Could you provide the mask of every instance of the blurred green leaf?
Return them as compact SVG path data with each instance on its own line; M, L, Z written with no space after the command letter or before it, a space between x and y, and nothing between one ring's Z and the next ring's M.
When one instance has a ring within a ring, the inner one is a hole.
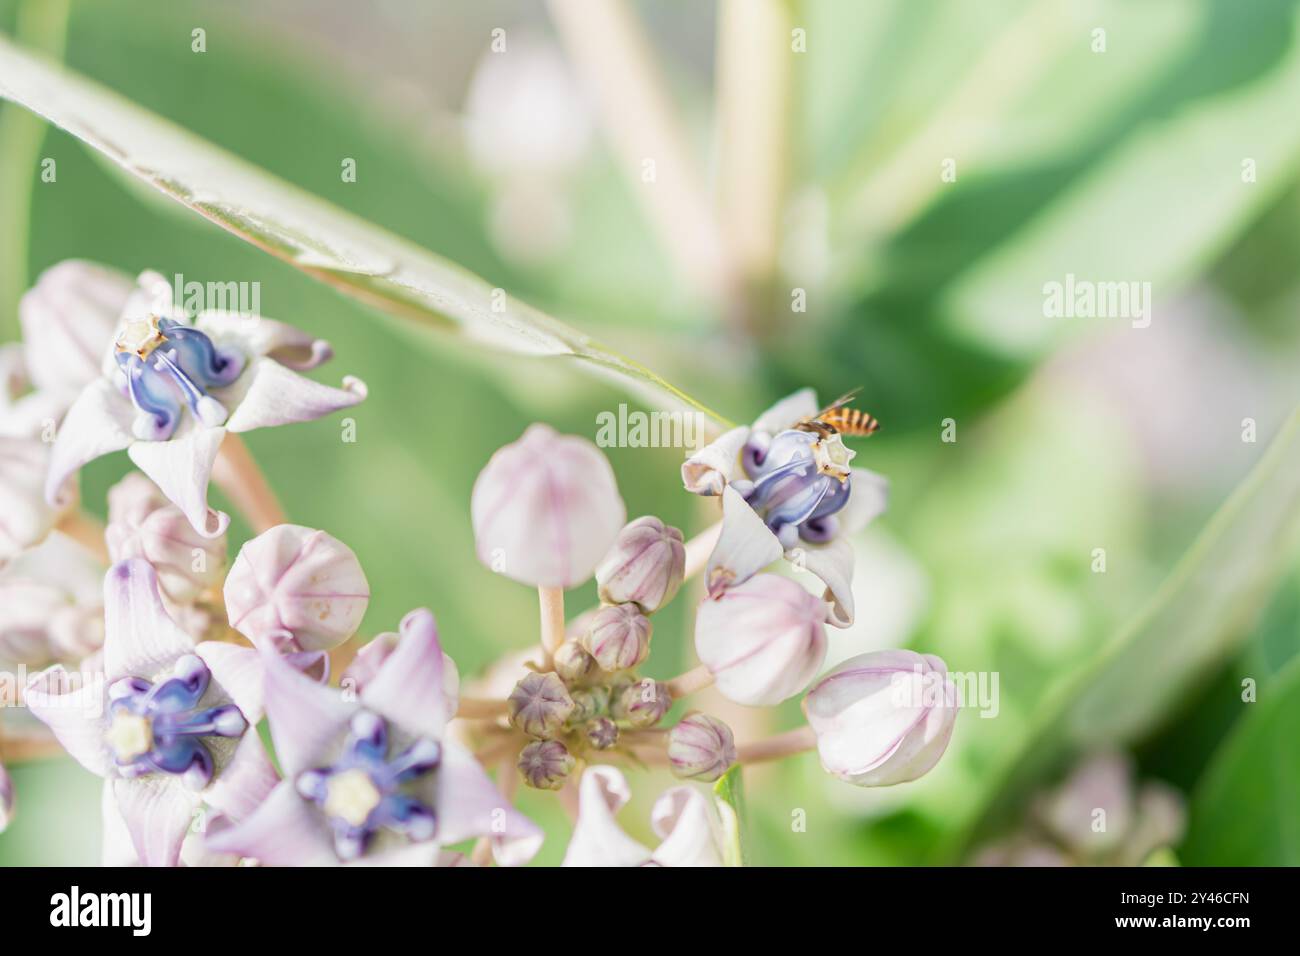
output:
M1300 748L1295 743L1300 724L1300 661L1293 661L1281 677L1262 694L1217 753L1192 799L1188 834L1180 855L1185 864L1213 866L1300 866Z
M744 866L747 858L743 831L745 819L742 768L738 764L731 767L714 785L714 792L722 806L724 834L724 860L728 866Z
M1169 577L1136 617L1113 638L1094 664L1057 689L1037 714L1036 722L990 792L952 848L959 855L993 823L1014 808L1017 800L1066 756L1096 747L1130 743L1157 723L1192 685L1226 660L1247 637L1300 542L1300 412L1295 411L1254 470L1215 515Z
M640 364L608 350L589 337L528 306L466 270L273 177L93 83L35 57L0 38L0 95L32 110L110 158L122 168L230 232L338 290L390 314L503 351L531 356L576 358L591 370L622 383L656 406L696 409L725 424L723 419Z

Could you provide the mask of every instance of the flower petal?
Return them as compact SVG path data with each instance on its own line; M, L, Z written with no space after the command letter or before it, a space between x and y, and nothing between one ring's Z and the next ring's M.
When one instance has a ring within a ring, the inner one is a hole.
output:
M651 861L651 851L625 833L615 820L615 815L630 799L630 791L624 777L617 769L607 766L590 766L584 773L579 785L579 806L578 817L562 865L568 867L610 866L623 867L639 866Z
M127 452L134 463L154 482L168 499L183 511L194 529L204 537L215 538L223 534L230 522L227 514L210 509L207 502L207 491L214 461L226 432L225 428L195 425L166 441L135 441Z
M689 492L701 495L719 495L732 479L739 465L741 451L749 437L750 429L744 426L739 426L726 432L699 451L689 456L680 468L684 487Z
M101 867L131 867L139 865L139 860L135 849L135 845L118 804L112 780L104 780L101 792L101 818L102 822Z
M250 355L268 356L288 368L301 371L313 369L333 357L333 349L328 341L317 338L291 325L257 315L212 311L203 311L196 318L195 327L220 343L230 342L237 345Z
M258 723L263 717L263 667L259 653L254 649L224 642L204 641L195 646L195 652L208 667L214 680L230 697L251 725Z
M400 638L388 657L361 690L361 703L411 732L437 740L442 738L447 723L455 713L458 696L458 675L441 648L433 614L428 609L418 609L406 614L400 625Z
M452 740L444 740L442 761L437 771L438 796L435 811L438 819L437 842L441 845L450 845L472 837L491 836L494 857L500 865L513 866L527 863L539 850L545 835L534 823L515 809L488 776L469 751Z
M104 578L105 627L104 670L110 682L126 676L152 677L159 671L170 666L182 655L194 651L194 640L176 625L162 604L156 572L144 559L131 559L115 564Z
M291 781L304 771L321 765L331 744L346 732L347 726L358 707L342 698L340 690L319 684L304 675L276 653L269 651L263 653L265 707L277 756L287 779Z
M252 726L242 737L230 761L220 772L204 796L210 806L237 822L249 817L268 797L280 781L279 777L269 759L256 728Z
M831 605L827 620L828 624L840 628L847 628L853 624L855 617L855 606L852 584L855 559L853 547L849 540L841 536L822 546L802 545L786 553L787 559L817 576L826 586L825 597Z
M734 488L728 486L723 492L723 519L721 536L710 557L705 578L710 596L716 596L727 588L741 584L781 556L783 552L780 542L760 517Z
M888 480L883 476L864 468L854 468L852 470L850 499L837 516L840 523L840 535L850 536L859 532L886 510L888 498Z
M316 420L341 409L353 406L365 399L368 389L360 379L344 377L342 389L330 387L304 377L269 358L261 358L252 362L237 387L245 390L226 423L228 430L238 433L264 427Z
M710 796L691 786L681 786L669 790L660 796L652 809L652 826L663 841L653 854L654 862L666 867L719 867L724 865L721 849L722 831L721 820Z
M142 866L175 866L179 861L181 847L202 802L201 794L186 788L174 780L155 775L134 779L119 778L113 781L114 795Z
M33 715L47 725L64 748L84 768L100 776L108 776L113 765L112 757L104 739L104 725L106 688L101 676L67 671L60 665L33 675L24 691L24 702Z
M268 866L332 866L338 863L332 840L318 811L297 793L292 782L282 781L253 813L243 821L206 836L206 848L211 852L251 857Z
M66 260L46 269L39 277L34 287L23 296L19 306L27 370L36 389L76 392L99 375L103 356L111 346L115 325L136 284L127 274L82 260Z
M779 401L763 413L754 423L753 431L773 435L790 428L799 422L812 417L820 410L815 391L811 388L804 388Z
M50 504L59 504L68 497L64 487L70 476L87 463L102 456L127 448L134 440L131 428L133 408L130 402L114 385L104 378L97 378L83 390L72 404L57 431L45 484L45 497Z

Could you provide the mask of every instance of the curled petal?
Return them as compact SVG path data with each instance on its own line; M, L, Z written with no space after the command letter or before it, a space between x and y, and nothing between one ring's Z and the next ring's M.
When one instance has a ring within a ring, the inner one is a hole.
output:
M131 278L124 273L81 260L65 260L45 270L20 302L19 315L22 326L27 368L32 382L38 389L74 393L98 377L103 357L110 347L119 316L135 286Z
M787 559L817 576L826 586L825 599L831 604L827 622L838 628L847 628L853 624L855 617L855 605L852 587L852 581L855 559L852 543L844 537L837 537L827 544L820 546L810 546L802 545L786 553Z
M442 651L433 614L428 609L417 609L407 614L400 624L400 638L374 675L361 689L361 700L364 705L391 720L408 732L438 740L442 738L447 723L455 713L458 696L458 676L454 663Z
M814 389L804 388L777 402L760 416L753 425L753 431L773 435L790 428L801 421L811 418L820 410Z
M536 825L512 806L469 752L451 739L443 742L443 758L437 772L437 804L435 811L438 818L437 842L441 845L453 844L472 837L487 836L491 838L494 857L500 865L513 866L527 863L540 849L544 835Z
M24 691L24 702L34 716L48 726L65 750L87 770L100 776L108 776L114 761L104 739L106 687L101 675L68 672L62 666L55 666L33 676Z
M781 557L783 550L779 540L762 519L733 487L728 486L723 493L723 522L721 536L710 557L706 571L706 585L710 596L716 597L729 587L743 584L759 571Z
M723 835L721 819L711 797L704 792L689 786L680 786L665 792L656 802L652 811L652 826L662 841L653 854L653 861L661 866L672 867L719 867L725 865L721 849Z
M296 525L277 525L243 545L226 579L224 594L231 625L259 646L287 652L327 650L338 645L356 632L369 604L370 588L355 553L342 542L325 532Z
M291 781L283 781L275 787L267 798L244 821L207 835L206 846L210 852L250 857L267 866L331 866L337 864L333 840L317 810L299 795Z
M852 491L848 502L836 517L840 521L841 534L851 536L860 531L886 510L888 498L888 479L865 468L853 468L851 482Z
M58 507L49 505L44 498L44 483L50 460L50 445L35 439L0 437L0 565L42 541L65 512L75 505L75 498L66 494Z
M156 574L152 566L142 559L132 559L114 564L104 579L105 634L104 647L104 669L109 682L128 676L150 676L170 666L180 657L193 651L194 641L174 623L162 603Z
M230 761L221 771L204 795L208 805L237 822L251 815L269 796L280 780L266 753L260 737L255 729L243 735Z
M202 802L202 795L172 780L152 775L134 779L117 778L113 782L114 795L141 864L145 866L176 866L179 860L181 847Z
M303 674L277 653L266 651L262 654L265 678L264 688L266 713L271 729L275 752L287 778L293 781L301 772L324 764L331 748L345 733L350 721L358 709L356 704L344 700L339 689L321 685Z
M741 451L750 434L750 428L739 426L726 432L704 448L688 457L681 467L682 478L685 489L691 493L710 496L722 494L723 490L730 482L738 469Z
M226 560L226 541L224 537L208 538L196 532L183 512L169 501L148 479L138 472L131 472L109 491L109 519L106 535L110 558L115 561L133 557L144 558L155 567L165 594L175 602L191 602L206 589L218 584L223 579Z
M339 410L356 405L366 398L367 388L361 380L345 376L342 388L333 388L304 377L269 358L260 358L254 362L235 388L244 390L225 425L231 432L242 433L258 428L316 420Z
M219 427L212 428L196 425L165 441L136 441L130 447L128 453L132 460L186 516L194 530L204 537L215 538L224 534L229 523L229 515L211 509L207 502L207 491L214 462L226 430Z
M311 370L333 357L333 350L329 342L315 337L289 324L259 316L225 312L203 311L196 317L195 326L216 341L237 344L246 354L268 356L280 364L296 371Z
M65 487L70 477L85 464L102 456L127 448L134 440L132 432L133 407L128 399L108 380L97 377L78 395L57 431L45 485L46 500L52 504L60 504L68 500L71 490Z
M605 766L590 766L580 780L578 817L562 865L566 867L582 867L605 866L625 867L640 866L650 861L652 855L650 850L626 834L615 819L617 813L630 799L630 791L623 775L616 768Z
M259 653L254 649L220 641L205 641L198 644L194 651L206 664L213 679L238 707L250 724L256 724L263 717L263 666Z

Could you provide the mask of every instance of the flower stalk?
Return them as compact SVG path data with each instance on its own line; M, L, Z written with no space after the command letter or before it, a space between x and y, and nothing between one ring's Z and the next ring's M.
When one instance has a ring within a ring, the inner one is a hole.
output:
M240 434L228 432L225 436L213 467L213 480L231 500L256 533L260 534L278 525L286 524L288 519L276 495Z
M741 764L751 764L778 760L813 750L818 742L811 726L804 725L793 730L737 747L737 762Z

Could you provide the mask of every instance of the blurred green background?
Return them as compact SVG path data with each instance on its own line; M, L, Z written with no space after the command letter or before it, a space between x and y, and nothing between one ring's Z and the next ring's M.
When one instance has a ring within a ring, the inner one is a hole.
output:
M1216 510L1256 465L1296 404L1300 342L1300 56L1294 2L805 1L778 5L786 24L805 31L806 53L789 52L779 156L748 157L783 170L775 260L723 309L690 286L583 92L556 104L546 70L485 78L494 28L551 63L566 62L543 3L418 3L73 1L62 58L76 71L321 198L430 249L647 365L731 420L748 421L779 396L810 384L827 400L855 386L884 425L857 460L891 478L891 511L858 542L859 625L831 636L832 658L904 644L945 658L951 670L998 672L1001 708L992 720L964 712L945 761L917 784L864 792L827 778L811 756L747 772L749 851L757 864L905 864L961 861L985 836L1015 825L1032 793L1090 747L1116 743L1137 755L1141 777L1168 781L1188 799L1188 836L1175 851L1184 864L1300 863L1300 570L1291 541L1249 537L1294 527L1300 496L1284 474L1240 491L1228 540L1212 537L1182 564L1186 588L1160 589ZM322 380L354 373L370 385L354 445L339 443L332 418L247 438L295 522L328 530L358 552L375 593L363 631L389 630L410 607L430 605L464 676L536 640L536 596L476 562L467 507L474 478L491 453L536 420L594 438L597 414L631 398L558 362L505 357L402 328L166 201L147 196L73 139L5 105L0 134L4 338L16 336L16 299L45 267L72 256L200 280L261 282L263 312L331 339L337 352ZM634 3L707 190L738 174L718 161L718 8L708 3ZM98 781L62 759L14 768L20 815L0 839L0 864L94 863L98 858ZM680 449L608 449L631 515L654 513L692 534L711 519L679 483ZM1132 646L1148 668L1115 693L1150 693L1160 706L1120 728L1042 741L1088 682L1108 680L1105 656ZM1153 283L1153 321L1044 318L1042 287L1066 277ZM691 664L688 592L656 618L650 674L667 678ZM38 44L57 36L59 3L0 1L0 30ZM1195 573L1203 563L1211 577L1247 566L1259 586L1228 615ZM717 704L743 741L798 721L797 701L775 715ZM552 831L541 863L561 858L568 826L551 797L524 793L520 806ZM83 474L83 499L94 512L127 465L123 454L96 463ZM671 779L641 774L626 828L646 837L651 797ZM543 91L523 115L488 94L501 88ZM57 160L57 183L38 180L43 157ZM490 121L502 115L522 121L513 139ZM1257 681L1258 703L1242 703L1241 679ZM773 107L757 88L739 109ZM341 181L342 158L356 159L356 182ZM806 290L807 312L791 312L793 288ZM207 53L191 52L194 28L206 30ZM1257 422L1258 442L1241 440L1245 418ZM575 609L595 599L590 586L570 598ZM945 419L955 421L956 442L940 441ZM235 518L231 553L248 529Z

